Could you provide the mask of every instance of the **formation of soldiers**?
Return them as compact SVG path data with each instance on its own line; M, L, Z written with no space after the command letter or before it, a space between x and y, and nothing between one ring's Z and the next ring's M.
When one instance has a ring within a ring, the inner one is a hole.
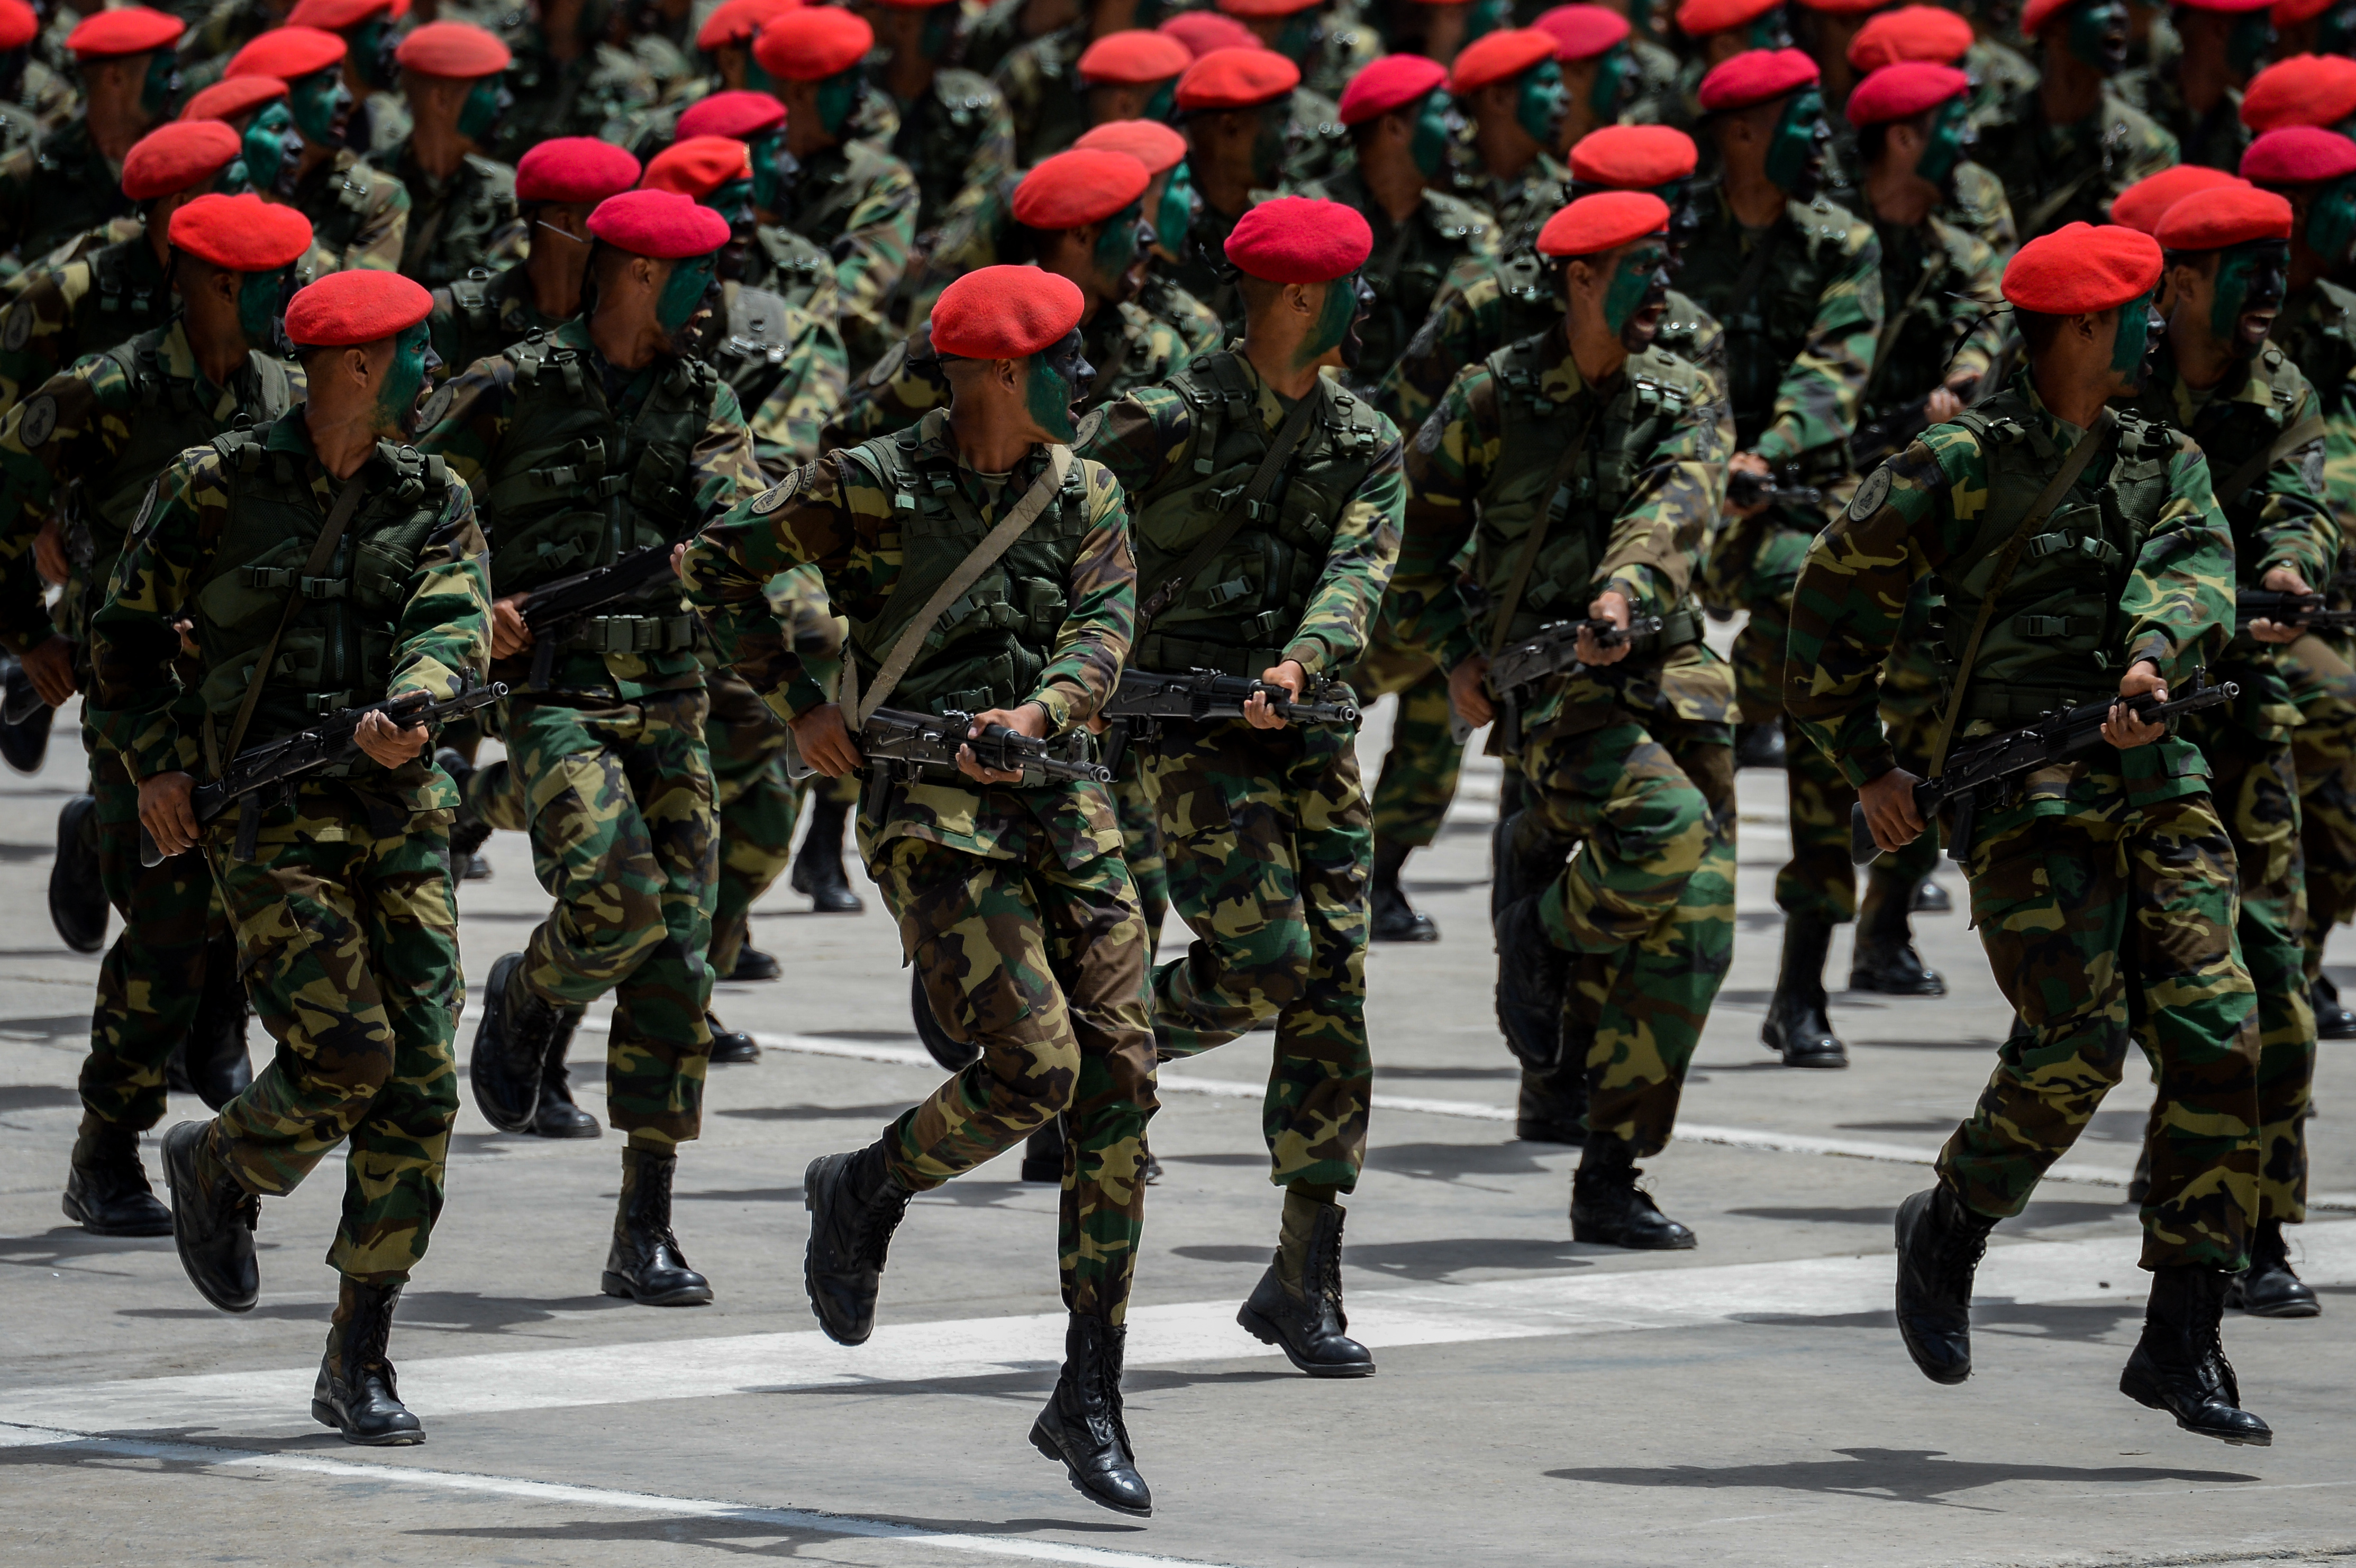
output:
M1857 923L1851 990L1941 997L1909 930L1945 847L2016 1021L1987 1090L1897 1223L1901 1336L1934 1381L1967 1377L1973 1266L2143 1047L2159 1083L2138 1184L2152 1297L2122 1391L2206 1436L2265 1444L2221 1346L2223 1311L2314 1316L2283 1233L2302 1221L2316 1040L2356 1034L2319 963L2328 930L2356 916L2356 644L2333 625L2356 587L2356 73L2346 11L2315 0L1987 0L1963 10L1850 0L1483 5L1440 0L1230 0L1162 17L1138 0L764 0L471 10L454 0L249 0L76 12L0 0L0 641L12 657L0 756L37 768L52 710L80 694L91 786L61 813L52 916L102 966L64 1211L99 1234L173 1235L192 1283L227 1312L256 1304L258 1213L343 1145L347 1198L327 1261L342 1281L312 1412L357 1444L422 1442L390 1360L391 1320L438 1216L459 1089L455 880L485 876L491 832L527 834L550 914L477 982L467 1085L503 1133L596 1138L565 1068L585 1008L610 997L605 1116L625 1137L604 1290L650 1306L714 1299L673 1229L671 1187L712 1065L759 1052L712 1013L712 984L791 974L749 942L748 912L781 876L822 910L853 912L847 827L914 963L913 1026L954 1074L868 1144L809 1168L808 1294L830 1337L869 1337L893 1231L910 1199L1021 1145L1024 1178L1059 1182L1066 1360L1030 1437L1096 1503L1150 1513L1120 1402L1124 1317L1141 1235L1156 1067L1273 1026L1265 1134L1281 1203L1271 1264L1237 1319L1312 1377L1374 1373L1343 1307L1341 1203L1364 1168L1374 1066L1364 999L1368 944L1439 940L1402 873L1436 835L1474 731L1505 764L1492 894L1498 1026L1520 1067L1519 1136L1580 1147L1569 1217L1576 1240L1643 1250L1697 1244L1636 1182L1662 1149L1733 942L1736 769L1782 769L1790 802L1782 962L1762 1042L1795 1070L1846 1066L1824 974L1835 926ZM2094 714L2076 742L1966 790L1958 757L2065 709ZM177 1085L218 1113L165 1135L166 1205L139 1159ZM1398 702L1371 794L1352 726L1377 695ZM250 1016L276 1048L252 1072Z

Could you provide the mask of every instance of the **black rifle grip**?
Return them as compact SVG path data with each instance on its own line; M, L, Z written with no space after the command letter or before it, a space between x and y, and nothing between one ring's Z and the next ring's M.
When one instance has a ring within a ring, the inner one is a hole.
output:
M1853 803L1850 816L1850 850L1853 863L1858 866L1869 866L1878 859L1882 852L1873 836L1864 806L1859 803Z
M161 864L166 858L144 823L139 829L138 838L140 859L142 867L151 869Z

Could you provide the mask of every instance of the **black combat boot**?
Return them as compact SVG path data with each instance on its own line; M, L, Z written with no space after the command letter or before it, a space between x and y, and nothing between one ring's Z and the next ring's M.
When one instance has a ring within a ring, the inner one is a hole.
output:
M1634 1164L1633 1147L1620 1136L1590 1131L1573 1179L1569 1214L1573 1241L1638 1250L1689 1250L1697 1247L1697 1236L1687 1227L1665 1216L1635 1183L1642 1171Z
M706 1278L688 1265L672 1229L672 1179L677 1162L676 1156L625 1146L622 1181L611 1246L600 1284L604 1294L648 1305L670 1307L710 1304L713 1295Z
M1555 944L1540 919L1538 897L1532 896L1505 906L1498 914L1494 927L1498 965L1494 1010L1507 1045L1525 1069L1551 1072L1564 1059L1564 1009L1574 955Z
M259 1198L246 1190L214 1150L215 1122L183 1122L166 1133L163 1145L164 1166L172 1198L172 1222L178 1255L192 1284L210 1304L228 1313L251 1311L258 1300L259 1280L254 1235L259 1215Z
M97 806L94 795L80 795L70 798L60 809L56 852L48 889L48 903L53 924L61 940L73 951L94 955L104 948L110 910L101 879Z
M1959 1384L1970 1376L1969 1307L1975 1273L1997 1220L1968 1209L1944 1182L1903 1200L1894 1221L1897 1253L1896 1317L1908 1353L1925 1376L1941 1384Z
M1585 1118L1589 1086L1585 1051L1567 1052L1565 1061L1555 1070L1542 1072L1525 1068L1520 1076L1515 1136L1520 1140L1574 1146L1583 1145L1586 1138Z
M1312 1377L1350 1378L1372 1375L1377 1369L1369 1349L1348 1337L1340 1272L1340 1255L1344 1211L1333 1201L1287 1190L1279 1245L1269 1266L1237 1313L1237 1323L1261 1342L1280 1347L1296 1368Z
M2332 1040L2356 1038L2356 1013L2341 1004L2335 983L2319 973L2310 986L2310 998L2316 1019L2318 1039Z
M751 947L749 941L740 948L735 961L725 979L734 983L743 983L774 981L782 977L782 966L777 958Z
M1392 943L1432 943L1440 939L1436 924L1429 915L1413 908L1405 895L1399 878L1411 847L1377 837L1374 849L1369 892L1369 936L1372 941Z
M1912 890L1880 873L1869 874L1860 909L1848 987L1852 990L1895 996L1938 997L1947 994L1942 976L1926 965L1914 946L1910 927L1909 895Z
M805 1281L814 1314L830 1338L849 1347L863 1343L872 1334L877 1295L891 1238L914 1194L891 1176L881 1143L860 1150L821 1157L808 1168L805 1177L805 1207L811 1214L811 1230L805 1260Z
M1074 1488L1098 1505L1136 1518L1151 1516L1151 1490L1136 1469L1123 1415L1120 1384L1125 1332L1098 1317L1075 1314L1067 1323L1066 1359L1054 1392L1032 1429L1031 1442L1043 1456L1064 1462Z
M349 1444L378 1446L413 1445L426 1441L421 1420L402 1404L398 1394L395 1370L389 1358L389 1328L402 1285L368 1284L344 1277L310 1407L314 1420L337 1430Z
M248 1047L248 1023L252 1012L234 937L225 933L208 940L205 952L205 976L199 1004L179 1056L183 1063L187 1086L213 1111L220 1111L252 1083L252 1074Z
M2120 1378L2120 1392L2148 1408L2167 1411L2182 1429L2237 1445L2270 1446L2272 1431L2259 1416L2240 1408L2239 1382L2222 1348L2222 1317L2233 1274L2201 1265L2169 1265L2155 1270L2143 1333Z
M728 1029L707 1008L705 1018L711 1043L709 1061L715 1064L740 1064L759 1061L761 1048L749 1033Z
M2233 1278L2225 1304L2253 1316L2286 1318L2317 1317L2321 1309L2315 1291L2297 1276L2289 1263L2284 1223L2279 1218L2261 1221L2251 1236L2249 1267Z
M850 887L842 859L843 832L849 807L844 803L819 796L810 800L809 825L789 871L789 885L796 891L810 898L817 913L856 913L863 911L863 901Z
M490 837L493 828L476 813L470 803L470 784L477 766L455 748L444 747L435 753L435 763L455 783L461 799L450 828L450 861L455 877L463 880L489 880L493 869L478 851Z
M541 1093L530 1130L535 1136L550 1138L597 1138L603 1134L601 1125L595 1116L581 1108L573 1099L570 1085L566 1049L572 1030L564 1030L565 1039L557 1041L543 1063Z
M1911 904L1912 912L1944 913L1953 912L1953 900L1946 889L1935 880L1924 879L1913 890Z
M153 1237L172 1234L172 1213L154 1195L138 1153L136 1131L123 1125L105 1122L85 1112L73 1147L62 1204L64 1215L94 1235Z
M1787 913L1781 965L1776 988L1762 1027L1761 1039L1767 1048L1780 1052L1786 1067L1840 1069L1847 1065L1846 1047L1834 1033L1828 1020L1823 976L1831 937L1831 925L1811 916Z
M0 716L0 760L20 773L36 775L43 765L56 710L39 698L29 675L14 657L0 658L0 685L5 685L5 699L0 705L6 714L23 713L23 718L12 720Z
M468 1073L478 1108L498 1131L517 1133L531 1130L551 1051L564 1052L582 1009L559 1008L541 997L525 984L522 972L524 954L513 952L496 961L486 986L484 1012L471 1054Z
M1028 1137L1021 1161L1020 1178L1023 1182L1061 1186L1066 1157L1066 1136L1062 1115L1050 1118Z
M981 1055L979 1046L956 1037L940 1021L923 984L922 971L911 969L911 1011L913 1026L921 1044L944 1070L953 1072L960 1072Z
M1783 771L1786 764L1786 744L1779 721L1762 723L1737 723L1735 763L1737 769L1764 769Z

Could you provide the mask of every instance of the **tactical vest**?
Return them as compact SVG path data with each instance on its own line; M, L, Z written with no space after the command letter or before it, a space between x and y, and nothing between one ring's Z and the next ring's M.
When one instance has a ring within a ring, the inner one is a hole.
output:
M513 170L490 159L469 154L465 156L460 173L453 181L435 219L435 229L410 270L412 275L430 288L467 272L473 260L483 255L500 233L517 219ZM411 216L412 236L428 214L414 203Z
M495 482L480 499L494 546L490 574L498 593L508 594L606 564L638 548L683 540L700 526L692 471L694 447L710 423L721 384L717 372L697 359L671 358L649 368L654 382L626 430L609 408L597 373L577 350L536 335L502 351L514 368L513 399ZM681 652L693 646L695 624L674 580L661 576L624 603L635 613L594 616L564 646L602 655Z
M888 700L890 706L936 713L1005 708L1030 697L1052 656L1068 610L1070 570L1088 527L1083 465L1074 461L1062 488L1024 533L940 618ZM850 642L866 690L903 628L991 529L958 485L958 462L946 442L926 438L940 423L932 417L914 427L841 450L891 495L892 519L903 543L899 579L883 611L872 621L852 623ZM1001 514L1019 502L1029 483L1015 479L1001 496Z
M1832 277L1849 264L1845 246L1850 219L1845 211L1821 201L1808 205L1787 203L1786 214L1758 241L1776 248L1742 298L1735 298L1735 288L1748 274L1752 258L1740 253L1733 219L1713 225L1703 244L1687 248L1688 263L1679 280L1688 293L1724 326L1728 346L1728 398L1735 420L1737 448L1750 448L1773 420L1775 401L1786 369L1803 351L1819 313L1822 295ZM1694 264L1699 251L1724 249L1703 265Z
M442 520L452 479L442 459L381 443L372 462L389 465L392 482L370 473L367 496L351 517L323 574L303 575L327 514L306 477L306 460L298 453L267 450L268 426L223 433L210 440L228 491L228 522L189 597L204 674L199 690L209 764L217 768L260 655L279 625L291 594L296 603L241 748L287 734L323 715L382 698L389 684L399 622L423 548Z
M725 283L725 326L706 356L747 410L758 409L780 380L795 344L788 328L792 311L782 297L771 291Z
M929 219L937 218L964 188L966 165L986 133L998 93L986 78L958 67L941 67L927 91L903 111L900 131L894 136L891 150L912 168L920 190L920 210ZM1061 146L1086 126L1080 123L1068 128L1064 139L1048 144Z
M530 327L510 330L508 318L510 312L538 321L538 313L516 299L509 288L520 279L521 262L497 273L477 266L436 291L436 307L431 319L435 351L443 359L444 375L461 374L479 358L493 355L528 334Z
M2016 724L2058 708L2096 700L2117 690L2126 624L2118 604L2146 539L2169 497L2169 471L2179 446L2169 430L2133 413L2118 412L2119 431L2104 479L2082 478L2024 547L1991 614L1970 676L1962 719ZM2037 414L2009 389L1953 421L1980 440L1989 486L1977 533L1938 571L1946 606L1936 619L1943 666L1952 683L2006 544L2067 456L2044 438Z
M91 289L84 306L97 311L97 319L84 327L85 341L121 341L117 334L134 335L168 319L174 308L170 289L143 235L101 248L90 254Z
M114 362L132 389L133 403L124 419L129 439L104 474L82 475L79 517L87 528L91 547L92 581L104 584L157 475L183 451L212 440L223 428L200 399L195 382L168 375L161 362L161 330L108 349L103 357ZM284 414L294 400L284 365L256 352L248 357L259 385L257 403L238 415L251 422L268 422Z
M760 285L797 307L806 307L821 287L831 284L835 275L833 258L828 251L796 231L773 225L763 225L755 230L755 243L766 270L759 279Z
M317 191L306 198L301 210L313 225L315 245L341 259L356 240L370 211L371 171L356 161L343 169L328 168Z
M1494 603L1515 571L1530 532L1545 514L1554 518L1516 609L1506 641L1526 637L1548 622L1586 616L1617 518L1642 481L1648 459L1708 391L1708 382L1691 368L1655 349L1629 359L1623 383L1591 424L1579 462L1558 484L1548 484L1591 409L1560 404L1546 396L1541 379L1555 365L1549 334L1501 347L1483 361L1496 387L1501 456L1478 495L1472 576ZM1702 624L1688 603L1665 616L1662 634L1636 641L1639 651L1657 652L1698 640ZM1479 626L1484 645L1495 641L1490 610Z
M1148 669L1173 672L1202 667L1252 677L1279 661L1298 625L1324 568L1336 521L1368 475L1383 444L1382 421L1372 406L1321 378L1309 395L1324 399L1258 517L1248 519L1214 560L1194 576L1183 596L1161 614L1133 652L1132 663ZM1237 499L1267 453L1272 436L1259 419L1258 392L1229 350L1199 356L1164 383L1186 400L1194 434L1171 474L1134 503L1132 528L1141 598L1148 596L1175 571Z

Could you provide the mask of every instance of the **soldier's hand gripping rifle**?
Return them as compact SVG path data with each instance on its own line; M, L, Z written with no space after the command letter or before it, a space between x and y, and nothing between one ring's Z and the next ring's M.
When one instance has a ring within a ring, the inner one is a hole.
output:
M2124 705L2144 723L2165 723L2181 715L2233 701L2241 690L2233 681L2205 685L2197 675L2184 695L2164 702L2148 694L2127 699L2112 698L2050 713L2025 727L1954 748L1940 778L1918 780L1912 790L1914 807L1928 832L1940 807L1953 801L1955 812L1948 856L1961 864L1968 853L1974 818L1978 806L1996 798L2011 780L2104 744L2101 731L2115 707ZM1862 804L1851 807L1852 861L1860 866L1871 864L1882 852L1874 838Z
M444 721L490 706L509 695L507 684L497 682L468 687L454 698L437 701L423 692L412 692L375 704L344 709L319 723L285 737L241 751L230 760L219 779L194 788L189 806L199 827L220 816L231 805L260 792L289 784L305 773L345 763L363 754L357 738L361 722L370 714L381 714L399 731ZM141 862L145 868L159 865L165 857L143 824L139 837ZM250 859L251 844L241 847L240 854Z
M2241 590L2236 594L2236 632L2246 632L2254 620L2264 619L2279 624L2319 631L2345 631L2356 628L2356 610L2335 610L2328 608L2324 594L2303 594L2265 590Z
M1730 475L1726 498L1731 506L1747 508L1779 504L1815 507L1823 506L1822 490L1812 486L1782 485L1772 476L1738 469Z
M1356 705L1333 696L1343 684L1333 677L1312 677L1298 700L1283 686L1197 667L1182 675L1124 668L1119 685L1100 712L1110 724L1106 741L1106 763L1116 771L1132 736L1153 735L1163 720L1205 720L1241 718L1251 697L1265 697L1269 711L1293 724L1330 724L1355 729L1364 717Z
M871 785L876 785L896 769L912 779L927 767L958 771L959 750L970 746L977 763L986 769L1036 773L1048 782L1110 782L1112 770L1087 758L1086 736L1076 731L1058 741L1033 738L1004 725L987 725L979 737L968 738L974 720L971 714L953 711L939 716L885 708L877 709L865 720L857 740L862 757L870 764Z
M1497 699L1498 743L1508 752L1520 747L1520 713L1525 702L1546 680L1579 667L1578 640L1580 631L1590 632L1596 646L1609 648L1640 636L1658 635L1665 624L1659 616L1635 613L1625 629L1604 618L1566 620L1543 624L1531 635L1499 651L1488 667L1487 682Z
M530 592L519 614L535 640L530 685L536 689L547 687L560 644L584 623L609 606L634 594L649 582L670 574L671 544L646 545L623 555L611 564L559 579Z

